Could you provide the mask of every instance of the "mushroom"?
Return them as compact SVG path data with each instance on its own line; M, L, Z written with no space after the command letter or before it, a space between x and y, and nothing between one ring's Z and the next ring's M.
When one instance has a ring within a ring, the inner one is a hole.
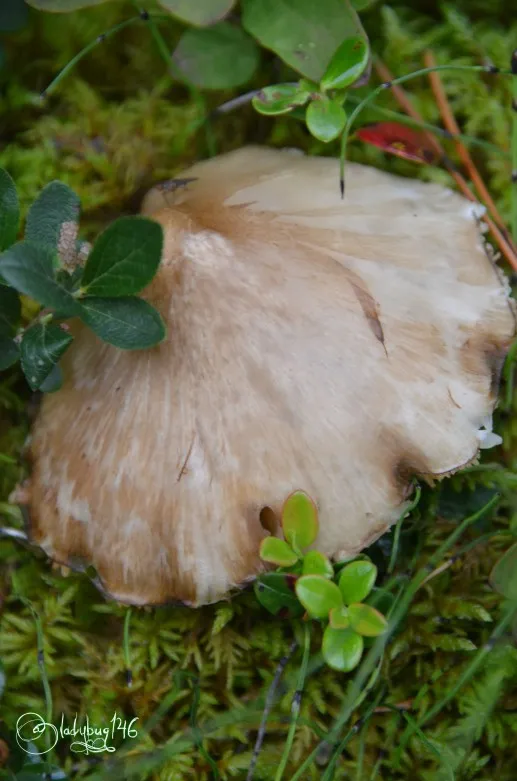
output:
M434 480L451 474L477 459L480 447L500 441L491 431L501 366L517 326L508 284L485 247L479 221L484 208L441 186L402 178L357 164L348 164L346 198L340 199L335 160L251 146L192 166L175 185L157 187L145 199L142 211L163 225L165 241L161 268L144 295L167 320L167 341L145 352L120 352L78 324L74 346L63 360L65 383L61 390L44 398L30 446L32 473L26 490L32 540L53 559L74 568L94 566L99 587L120 602L138 604L176 602L197 605L218 600L254 578L262 569L258 546L266 534L282 535L278 520L283 501L292 490L303 489L317 502L321 527L314 547L335 559L351 558L385 532L407 508L414 477Z

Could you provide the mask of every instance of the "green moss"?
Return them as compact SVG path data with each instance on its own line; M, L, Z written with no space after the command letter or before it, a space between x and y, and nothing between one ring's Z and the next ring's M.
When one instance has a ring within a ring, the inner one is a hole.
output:
M10 542L0 541L0 656L9 681L1 703L1 717L11 726L24 711L46 712L33 615L16 593L26 596L41 619L55 716L87 715L92 724L108 724L115 712L139 718L139 750L179 746L179 754L160 753L159 769L142 771L141 777L165 781L213 778L206 752L216 761L221 778L245 779L266 690L297 629L262 612L249 592L231 602L194 611L176 608L132 611L129 646L133 684L127 687L123 641L124 608L104 600L85 577L63 573L43 558ZM49 180L60 178L80 193L84 215L82 230L89 237L120 213L137 210L141 194L155 182L171 176L212 149L221 152L248 142L301 147L313 154L337 154L337 146L327 147L309 138L303 126L290 119L271 120L255 116L249 106L200 127L205 110L226 101L232 94L198 95L168 80L145 25L136 24L96 48L42 105L37 96L76 52L107 28L134 14L133 5L122 3L61 17L32 14L30 27L5 39L8 57L0 108L3 124L0 163L15 177L25 207ZM455 683L475 649L485 643L502 603L486 583L491 568L516 533L517 422L509 411L500 414L496 428L504 432L504 444L493 467L473 468L425 495L418 511L404 527L398 572L425 563L461 517L483 504L492 490L503 494L496 514L473 528L459 546L481 537L481 543L465 552L419 591L409 617L384 657L381 676L389 703L409 704L413 716L421 714ZM434 746L464 778L515 780L514 754L517 700L511 690L517 679L515 652L499 648L477 682L465 688L426 730L431 748L414 738L396 768L394 750L404 727L403 718L390 712L375 713L368 728L351 737L335 777L368 779L381 756L380 779L440 779L445 770L430 749ZM452 4L442 12L434 2L373 8L364 19L375 48L396 75L420 67L423 50L431 46L439 62L468 62L482 55L507 68L517 29L508 25L502 1ZM509 150L510 88L508 79L464 75L443 78L451 103L464 131ZM21 525L20 511L6 503L9 493L23 474L22 446L28 431L28 394L17 373L1 377L0 400L0 523ZM326 669L315 655L308 678L290 768L294 770L338 714L349 679ZM289 664L268 727L255 778L272 780L284 746L299 655ZM353 141L349 157L407 175L449 182L445 172L395 159ZM509 214L509 166L504 157L473 153L504 216ZM428 122L440 122L428 82L421 78L410 86L414 102ZM78 777L93 771L82 755L70 753L66 740L59 744L58 760ZM280 79L273 58L264 54L261 71L250 88ZM372 548L372 555L385 571L390 536ZM201 749L194 727L215 719L214 727ZM141 727L160 707L164 710L146 738ZM162 30L172 44L179 31L167 21ZM305 777L319 779L323 771L316 765ZM393 98L386 94L381 104L396 109ZM354 776L363 753L362 775ZM314 651L321 642L314 628ZM241 708L255 709L249 719ZM460 15L471 11L473 22Z

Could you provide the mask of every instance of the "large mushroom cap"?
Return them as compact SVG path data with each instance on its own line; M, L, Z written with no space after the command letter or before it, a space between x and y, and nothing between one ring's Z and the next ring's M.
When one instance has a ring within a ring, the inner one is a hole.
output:
M259 517L265 505L278 513L288 493L303 488L317 501L321 531L314 547L334 557L352 556L383 533L405 510L412 476L445 476L475 459L482 439L491 440L491 419L502 361L516 328L508 288L485 249L478 223L479 208L443 187L396 177L361 165L348 165L346 199L340 200L336 161L259 148L247 148L193 166L183 177L194 181L152 191L143 206L165 229L165 246L161 270L144 295L160 310L168 324L168 340L151 350L128 354L100 342L89 330L78 327L76 342L64 360L64 389L45 398L33 435L29 509L32 539L57 561L95 566L103 589L122 602L142 604L181 600L193 605L216 600L260 572L259 543L267 533Z

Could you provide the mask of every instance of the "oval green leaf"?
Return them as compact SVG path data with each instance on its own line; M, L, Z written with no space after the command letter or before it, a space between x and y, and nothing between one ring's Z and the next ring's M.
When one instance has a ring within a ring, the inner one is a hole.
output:
M350 629L335 629L329 625L325 630L322 645L322 654L328 666L338 671L345 672L349 672L357 666L361 658L364 646L362 637Z
M27 216L24 239L39 246L45 246L56 253L61 244L61 239L66 240L69 232L68 244L75 245L80 209L80 200L74 191L61 181L53 181L45 187L30 208Z
M81 307L65 287L54 278L54 263L55 253L45 246L38 246L29 242L22 241L12 246L0 256L0 273L13 288L48 308L64 312L70 317L79 314Z
M347 117L343 108L339 103L321 95L320 98L312 101L307 108L306 115L306 124L308 129L313 136L324 143L328 143L336 139L342 132L345 126Z
M226 16L231 10L235 3L235 0L159 0L160 5L167 11L177 18L190 25L202 27L212 25Z
M20 356L20 352L18 347L14 340L10 338L0 336L0 371L4 370L9 368L17 362Z
M312 574L321 575L328 578L332 578L334 574L332 563L330 561L325 555L318 551L310 551L303 556L303 567L302 571L304 575Z
M325 72L332 53L336 51L342 41L353 36L364 34L358 15L348 0L285 0L241 0L242 16L242 23L245 29L265 47L273 51L287 64L307 78L319 82Z
M150 283L157 271L161 258L163 243L163 231L161 225L152 220L137 216L120 217L106 229L97 239L88 257L80 285L88 295L99 297L131 296L139 292Z
M263 88L252 100L253 107L260 113L266 115L278 115L288 113L293 107L305 105L310 96L310 92L302 88L297 84L278 84Z
M362 602L368 595L374 586L377 575L377 569L375 565L369 561L365 560L357 560L346 565L340 573L338 584L345 604Z
M16 240L18 233L20 214L18 198L15 184L9 174L5 170L0 168L0 252L11 246Z
M62 387L64 378L63 379L63 374L59 365L55 364L49 374L41 384L39 390L44 393L50 393L54 392L58 390Z
M348 609L343 605L339 608L334 608L330 611L329 616L329 622L331 627L335 629L345 629L350 626L350 622L348 614Z
M20 319L21 311L21 304L19 296L16 291L8 287L0 286L0 336L6 337L10 337L14 335Z
M351 604L348 608L348 612L351 628L355 630L358 634L368 637L375 637L382 634L386 631L388 624L387 620L379 611L367 604Z
M145 349L154 346L163 340L166 334L164 323L158 312L147 302L137 297L119 298L106 298L86 297L82 302L80 317L102 340L121 349L130 350Z
M493 568L489 578L491 587L506 598L512 600L517 600L517 543L514 543L498 561Z
M260 558L265 561L284 567L292 566L298 560L298 556L284 540L273 537L266 537L262 542L260 548Z
M325 577L320 575L302 575L296 582L295 590L299 600L312 618L321 619L327 618L331 610L342 606L342 599L340 591L336 585Z
M21 357L21 366L31 390L38 390L50 374L52 370L73 340L71 335L58 326L53 324L36 323L25 332L20 345Z
M283 506L281 516L281 521L284 535L288 543L297 549L308 547L316 540L319 528L317 509L315 504L307 493L301 490L297 490L290 494L287 498Z
M366 70L369 59L369 48L366 39L361 36L354 36L343 41L332 57L330 62L321 81L321 88L325 90L332 89L343 89L348 87L354 83L362 74Z
M243 85L251 79L259 63L259 50L252 38L240 28L226 22L221 22L212 27L201 29L190 29L183 34L173 55L175 63L187 82L203 89L227 89Z
M282 618L290 618L299 617L304 614L304 609L297 598L295 590L296 577L289 574L272 572L260 575L254 585L254 591L257 599L261 605L271 613Z

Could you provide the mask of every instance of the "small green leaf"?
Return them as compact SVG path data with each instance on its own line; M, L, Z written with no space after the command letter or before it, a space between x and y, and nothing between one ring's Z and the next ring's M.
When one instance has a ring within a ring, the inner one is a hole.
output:
M227 22L221 22L212 27L201 29L190 29L183 34L173 55L176 65L189 83L204 89L227 89L243 85L251 79L259 63L259 50L252 38L245 33L242 29Z
M308 129L313 136L322 142L327 143L337 138L341 133L345 127L347 116L341 104L325 96L321 96L314 100L308 105L306 113L306 124Z
M0 168L0 252L12 245L16 240L18 232L20 215L18 198L15 184L9 174L5 170Z
M163 244L163 230L157 222L143 217L136 216L120 217L106 229L97 239L88 257L80 285L89 295L99 297L114 297L135 295L151 282L159 266Z
M321 619L328 617L330 610L341 607L343 603L340 591L336 585L325 577L320 575L303 575L297 580L295 588L298 598L309 614L312 618Z
M253 107L260 113L266 115L278 115L288 113L294 106L302 106L306 103L310 96L310 92L302 88L297 84L279 84L265 87L252 99Z
M493 589L508 599L513 600L517 600L517 543L515 543L505 553L494 566L490 575L490 583Z
M0 336L14 336L21 314L21 303L18 295L16 291L8 287L0 286Z
M9 368L17 362L20 356L19 348L13 340L7 337L0 336L0 372L8 368Z
M378 611L369 605L356 603L348 606L348 612L351 628L361 635L368 637L375 637L384 633L388 625L385 617Z
M159 314L152 306L142 299L134 297L122 298L105 298L87 297L82 299L81 318L102 340L122 349L131 350L145 349L154 346L164 340L166 333L163 321Z
M21 366L31 390L37 390L48 377L52 370L72 341L72 336L57 325L36 323L25 332L21 342Z
M272 572L263 574L259 576L254 585L254 591L257 599L261 605L274 615L284 618L291 617L289 618L299 617L304 614L304 610L297 598L295 592L296 577L292 575L283 573Z
M345 629L350 626L350 622L348 614L348 610L343 604L341 607L332 609L329 614L329 622L331 627L335 629Z
M260 556L262 560L284 567L292 566L298 559L297 555L285 541L274 537L267 537L262 542L260 548Z
M322 645L322 653L327 665L333 669L343 672L349 672L357 666L361 658L364 646L362 637L350 629L335 629L329 625L325 630Z
M374 585L377 575L377 567L369 561L365 560L357 560L346 565L340 574L338 584L345 604L361 602L367 597Z
M321 81L321 88L325 90L332 89L343 89L353 84L361 75L365 70L368 64L369 58L369 47L364 37L358 36L354 36L343 41L334 54Z
M53 309L67 312L69 317L76 315L80 312L80 305L61 284L54 279L53 259L55 254L46 247L23 241L12 246L0 256L0 273L10 285L20 292L28 296L44 306Z
M245 29L266 48L271 49L288 65L307 78L319 82L325 71L331 55L345 39L364 33L356 12L348 0L241 0L242 16L242 23Z
M160 5L167 11L187 24L200 27L212 25L226 16L231 10L235 3L235 0L159 0Z
M109 0L26 0L29 5L39 10L53 12L68 13L80 9L99 5Z
M62 387L63 383L63 374L61 369L59 365L55 364L47 377L41 384L39 388L41 392L46 393L50 393L54 392L58 390Z
M306 575L311 574L322 575L328 578L332 578L334 574L332 563L330 561L325 555L318 551L313 550L305 554L303 558L303 574Z
M316 540L319 528L317 510L316 506L308 494L303 491L299 490L290 494L283 505L281 516L281 522L285 538L290 545L297 548L304 548L309 546Z
M80 199L73 190L61 181L54 181L45 186L45 187L29 209L25 229L24 239L38 246L44 246L57 253L62 229L65 223L77 224L79 219L80 205Z

